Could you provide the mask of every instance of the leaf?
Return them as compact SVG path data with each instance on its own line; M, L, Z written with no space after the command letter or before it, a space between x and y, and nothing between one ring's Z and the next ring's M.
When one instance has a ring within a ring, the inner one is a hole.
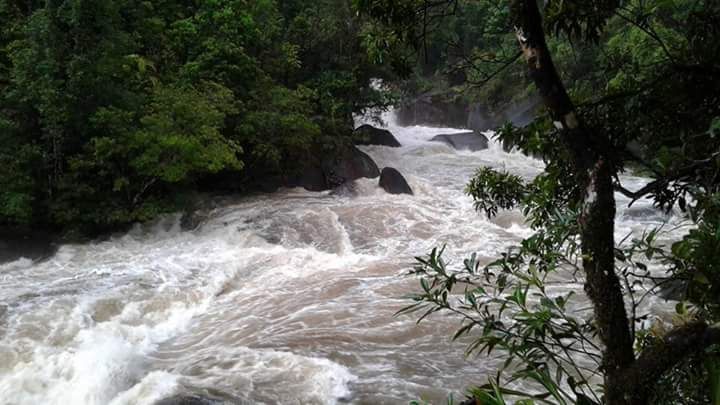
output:
M454 341L456 340L464 334L466 334L476 325L473 323L468 323L461 328L453 335L452 340Z
M422 289L426 292L429 292L430 290L430 286L429 286L427 281L425 278L421 278L420 281Z

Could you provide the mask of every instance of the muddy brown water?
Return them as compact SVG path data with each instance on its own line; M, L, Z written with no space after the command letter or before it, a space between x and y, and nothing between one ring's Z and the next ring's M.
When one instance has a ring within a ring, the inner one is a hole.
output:
M288 404L402 404L418 398L441 404L450 393L460 393L472 383L483 383L503 359L464 356L464 342L450 342L459 320L438 315L417 326L413 317L393 314L409 302L401 297L418 289L417 280L402 276L412 267L415 256L426 254L434 247L448 244L448 259L455 263L473 251L487 261L531 232L516 211L503 213L491 221L474 212L472 202L463 192L464 185L481 164L503 169L530 179L542 170L543 163L516 153L506 153L493 141L488 150L477 152L458 151L428 140L439 133L463 132L446 128L398 127L389 113L385 118L403 148L363 147L382 167L390 166L402 171L416 195L388 195L377 187L377 179L359 180L357 198L291 189L264 196L219 201L206 214L207 219L194 231L182 232L176 215L102 242L62 246L46 260L23 258L0 265L0 404L150 404L173 395L221 393L243 403ZM642 202L631 211L619 210L618 238L667 219ZM642 185L644 178L626 177L629 185Z

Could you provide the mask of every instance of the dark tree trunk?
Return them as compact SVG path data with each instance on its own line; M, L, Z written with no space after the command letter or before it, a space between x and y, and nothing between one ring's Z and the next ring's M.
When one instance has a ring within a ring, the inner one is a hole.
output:
M555 68L545 40L541 15L535 0L510 0L517 38L528 66L530 76L537 87L571 155L578 183L585 190L581 198L582 211L579 220L583 258L583 267L586 274L586 291L593 304L600 338L604 346L603 361L605 380L605 399L608 404L640 404L628 392L628 387L622 379L623 371L634 362L633 342L619 279L615 272L614 259L614 228L615 204L612 178L614 169L606 154L609 142L606 136L594 132L577 117L574 106Z

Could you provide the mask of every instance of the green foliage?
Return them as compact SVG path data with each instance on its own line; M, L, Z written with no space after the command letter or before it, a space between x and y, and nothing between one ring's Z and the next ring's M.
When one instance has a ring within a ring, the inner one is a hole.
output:
M419 321L434 313L443 311L451 313L462 319L462 324L453 337L472 336L472 342L467 346L466 354L502 352L507 360L500 371L510 374L502 381L493 381L472 391L474 398L489 403L504 403L503 395L525 398L542 403L575 403L576 398L585 398L587 404L600 403L593 385L600 359L600 349L591 337L595 332L592 320L578 317L587 314L587 310L581 310L573 299L575 292L554 288L559 276L574 278L571 268L577 266L578 247L573 237L559 238L540 232L523 242L520 247L510 249L494 262L482 267L474 254L464 261L461 269L449 269L442 257L443 251L433 250L429 256L417 258L419 264L411 274L420 277L422 292L410 297L415 302L398 313L422 312ZM532 383L534 389L525 392L503 388L507 384L521 380Z
M128 137L130 155L135 157L128 164L141 175L153 178L169 183L182 182L195 173L216 172L225 168L242 168L235 155L242 150L232 142L222 137L221 132L226 116L235 112L232 94L229 90L219 85L209 86L201 92L194 89L170 88L159 88L153 95L147 112L139 118L139 129ZM95 138L94 155L107 155L115 152L115 146L105 138Z
M484 211L489 219L497 215L498 209L511 209L515 207L525 195L526 186L520 177L505 172L501 173L486 167L479 169L466 187L466 193L472 196L475 202L475 209L478 211Z
M578 38L593 42L597 42L603 33L608 20L620 4L619 0L552 0L545 3L545 24L550 32L556 33L557 35L564 34L571 38Z
M672 255L668 255L667 260L675 277L686 281L686 298L695 304L702 317L716 321L720 321L720 227L716 221L702 221L697 228L693 229L681 240L672 245Z
M125 0L25 2L0 0L0 140L15 145L14 149L0 148L0 222L10 224L33 223L39 226L78 227L89 230L110 229L134 221L149 219L161 212L179 208L176 203L197 190L200 183L216 185L218 172L232 178L251 179L260 175L279 175L300 170L311 154L351 142L352 115L389 102L369 85L372 77L384 77L383 68L372 65L362 44L362 22L344 0L324 0L315 2L260 0L223 0L203 2Z
M720 66L716 56L720 51L720 3L713 1L660 0L644 1L587 0L544 1L543 18L552 57L584 124L586 142L571 139L542 113L526 128L502 127L497 133L506 148L515 148L546 161L546 170L532 181L481 167L466 189L478 210L491 217L500 210L519 207L536 233L484 267L472 256L458 270L447 267L439 250L419 259L414 274L420 278L421 291L410 298L415 302L401 313L421 311L420 320L442 310L464 320L455 337L468 335L472 340L468 352L503 351L508 361L495 380L470 392L477 402L502 404L522 397L535 402L601 404L602 391L597 374L602 348L596 346L593 312L582 308L557 285L575 281L579 292L584 281L578 266L583 257L578 246L580 205L585 193L564 143L593 150L612 165L616 188L634 201L649 197L657 207L670 211L676 207L687 216L687 235L680 240L662 243L661 228L615 244L616 272L631 313L629 323L638 353L662 341L668 325L648 322L648 314L638 313L641 303L668 284L683 286L674 326L696 321L718 323L720 210L720 139L718 135ZM532 90L512 59L518 51L509 2L475 1L442 1L433 3L440 11L452 4L458 6L448 18L427 22L420 7L413 20L407 8L420 5L412 0L359 2L382 26L374 28L377 33L392 32L398 40L413 40L424 58L407 88L419 92L443 93L453 97L461 90L468 101L479 101L492 109ZM653 391L658 403L706 403L717 394L716 346L703 353L689 356L664 374ZM628 167L639 168L652 179L639 190L626 190L619 175ZM502 387L520 380L531 390L511 394ZM651 264L666 271L664 277L648 270ZM382 44L389 49L396 39L390 38ZM609 144L592 141L608 137ZM418 35L430 26L428 37Z
M7 147L14 145L12 139L4 139L0 138L0 150L4 151L0 155L0 224L6 223L26 223L30 221L32 216L32 208L35 202L33 192L35 185L35 180L32 176L33 172L33 164L39 157L38 150L31 145L24 145L17 149Z

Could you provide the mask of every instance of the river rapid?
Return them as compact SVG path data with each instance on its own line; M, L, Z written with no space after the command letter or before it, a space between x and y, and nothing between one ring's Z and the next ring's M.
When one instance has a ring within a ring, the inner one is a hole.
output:
M463 131L448 128L398 127L391 112L382 116L403 147L362 147L381 167L392 166L404 174L416 195L389 195L377 186L377 178L357 181L358 196L308 192L302 189L284 189L269 195L213 201L196 230L181 231L178 216L169 216L150 225L136 226L130 233L94 243L61 246L51 258L35 262L26 258L0 265L0 405L151 404L163 398L188 394L224 396L242 404L402 404L418 398L441 404L450 392L460 393L472 383L484 383L503 359L463 357L464 343L449 341L459 320L440 315L416 326L414 316L392 316L409 302L401 297L420 288L416 279L403 277L412 267L415 256L426 254L434 247L448 244L448 259L455 263L474 251L486 262L531 233L518 211L503 212L491 221L474 212L472 201L462 191L473 172L482 165L504 169L529 179L542 171L543 162L515 153L505 153L496 142L481 152L458 151L428 140L437 134ZM669 219L641 201L629 209L619 196L617 238ZM646 181L640 177L624 176L624 183L634 190ZM568 282L567 288L582 292L581 284Z

